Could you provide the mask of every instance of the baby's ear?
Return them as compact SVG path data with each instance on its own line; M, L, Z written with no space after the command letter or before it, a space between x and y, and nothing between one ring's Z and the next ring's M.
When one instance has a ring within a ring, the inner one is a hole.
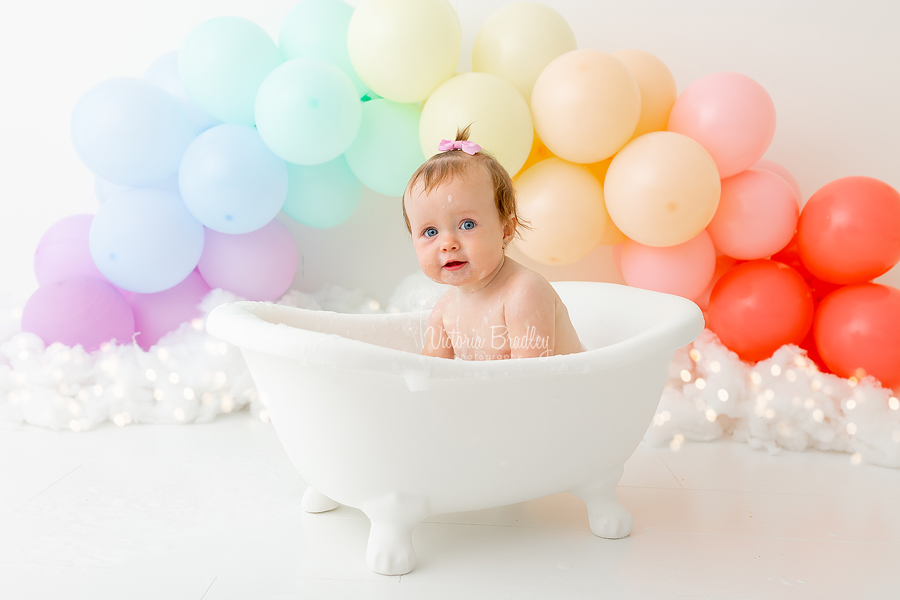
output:
M515 216L511 216L507 218L506 222L503 227L503 232L504 238L509 237L511 238L515 236L517 224L517 220Z

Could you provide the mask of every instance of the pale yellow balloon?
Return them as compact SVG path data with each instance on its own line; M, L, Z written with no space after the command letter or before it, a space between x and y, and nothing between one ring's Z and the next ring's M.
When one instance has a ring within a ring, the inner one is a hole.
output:
M526 101L530 102L533 85L541 72L553 59L577 48L575 36L571 28L562 15L547 5L532 1L519 1L505 5L490 15L481 26L475 38L472 53L472 70L496 75L511 83L520 93Z
M402 103L415 103L424 100L445 81L454 75L459 58L461 45L461 28L456 13L446 0L363 0L354 11L349 24L347 39L349 56L354 69L365 84L383 98Z
M517 211L534 229L525 231L517 242L517 249L533 260L547 265L564 265L573 263L587 256L601 241L609 218L603 205L603 189L599 182L584 167L554 157L536 164L520 175L516 182L517 200Z
M496 76L483 73L463 73L442 84L428 99L423 106L419 124L420 143L425 156L430 157L438 152L438 146L442 139L455 140L457 131L471 125L469 139L492 154L511 176L516 174L525 162L531 149L533 138L533 125L528 107L523 98L511 84Z
M631 139L653 131L665 131L670 113L677 98L677 89L674 77L664 63L655 56L642 50L628 49L611 53L623 62L629 69L635 78L640 89L641 99L641 113L639 121Z
M663 247L681 244L698 235L711 221L718 206L721 190L721 184L715 162L710 155L699 143L684 135L672 132L651 132L635 139L619 152L610 164L605 180L605 199L609 215L620 231L633 240L648 246Z
M624 63L611 54L591 49L580 49L562 55L553 60L538 76L532 92L531 105L536 131L551 152L565 160L581 164L599 162L613 155L629 141L638 123L641 112L640 90L636 80Z

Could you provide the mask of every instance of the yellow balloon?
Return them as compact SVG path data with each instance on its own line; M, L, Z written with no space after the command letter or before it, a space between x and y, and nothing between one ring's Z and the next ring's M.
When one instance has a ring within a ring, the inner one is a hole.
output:
M520 93L526 101L530 101L533 86L539 74L553 59L577 48L575 36L571 28L561 14L547 5L531 1L521 1L508 4L495 11L485 21L476 35L472 53L472 70L496 75L511 83Z
M623 62L610 54L592 49L581 49L564 54L552 61L541 73L536 81L532 92L531 105L536 131L552 153L565 160L581 164L599 162L613 155L629 141L638 123L641 111L640 91L637 81Z
M603 190L601 185L583 166L567 162L558 158L550 158L533 166L521 174L516 183L517 197L517 210L522 217L530 222L533 229L524 232L521 239L516 242L517 249L533 260L547 265L564 265L573 263L587 256L600 242L608 222L608 217L603 205Z
M611 219L626 236L644 245L662 247L680 244L698 235L711 221L719 203L721 184L715 163L710 155L699 143L688 137L674 132L651 132L635 139L619 152L610 164L605 180L605 201Z
M640 50L631 49L618 51L611 53L623 62L629 69L635 78L640 89L641 99L641 115L637 126L633 134L632 139L649 132L666 130L669 115L677 98L677 88L673 75L662 61L650 53Z
M456 13L446 0L363 0L354 11L350 21L347 36L349 56L354 69L365 84L383 98L402 103L415 103L424 100L445 81L454 75L460 55L461 41L461 28Z
M423 106L419 124L420 143L425 156L429 157L435 154L442 139L454 140L458 129L462 130L471 124L469 139L491 153L511 175L515 175L526 161L533 143L533 125L528 107L523 98L513 86L499 77L483 73L463 73L442 84L428 99Z

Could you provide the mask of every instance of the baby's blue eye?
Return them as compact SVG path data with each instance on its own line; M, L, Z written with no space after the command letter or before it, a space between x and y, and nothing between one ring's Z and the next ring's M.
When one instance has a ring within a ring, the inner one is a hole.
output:
M429 227L422 233L427 237L433 237L438 234L437 233L437 229L433 227Z
M475 227L475 222L471 220L466 220L461 224L460 228L466 230L470 230Z

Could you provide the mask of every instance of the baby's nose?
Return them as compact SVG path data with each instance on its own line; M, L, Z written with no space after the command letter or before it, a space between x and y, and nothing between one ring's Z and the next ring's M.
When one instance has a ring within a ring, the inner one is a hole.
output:
M458 249L459 245L457 240L455 236L451 235L443 235L441 242L441 251L450 251Z

